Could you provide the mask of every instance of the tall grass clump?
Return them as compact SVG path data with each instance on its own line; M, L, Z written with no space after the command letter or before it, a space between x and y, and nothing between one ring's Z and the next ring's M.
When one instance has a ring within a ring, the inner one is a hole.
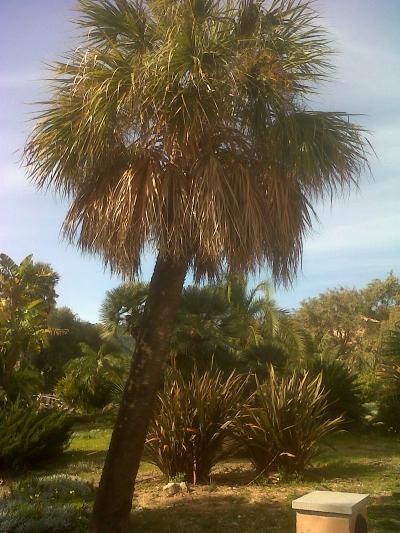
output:
M229 438L235 420L239 417L244 400L246 377L233 373L228 376L221 371L213 368L201 373L196 366L188 378L178 369L171 370L166 376L163 389L158 395L158 405L147 436L145 451L148 460L159 467L162 472L170 479L183 474L186 480L193 483L207 481L213 466L231 452L236 443Z
M287 474L302 472L314 457L319 453L322 440L339 426L342 418L327 419L327 395L321 386L322 376L311 378L308 374L295 371L292 375L279 377L271 366L264 382L255 375L255 391L250 397L241 417L236 420L236 436L243 445L257 470L264 473L271 471L282 471Z

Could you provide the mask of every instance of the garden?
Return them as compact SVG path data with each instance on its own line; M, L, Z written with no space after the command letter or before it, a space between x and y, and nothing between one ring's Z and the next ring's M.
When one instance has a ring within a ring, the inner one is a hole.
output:
M400 531L400 336L399 321L400 281L392 272L383 280L372 280L363 290L337 288L305 301L294 313L281 309L274 300L268 282L250 288L245 278L229 276L217 283L185 287L170 345L169 358L148 430L136 484L131 523L132 531L294 531L294 515L290 501L314 489L372 494L369 512L371 531ZM0 503L1 531L19 532L86 531L101 472L127 376L136 334L148 295L148 284L127 282L105 294L98 325L82 321L68 309L56 307L58 276L48 264L35 263L31 255L18 264L3 253L0 258L2 316L1 329L1 383L0 436L1 498Z
M400 280L393 270L356 288L335 286L300 302L296 309L285 309L274 299L274 287L290 287L301 268L305 238L317 222L317 207L358 187L374 153L368 132L346 111L327 111L317 98L319 85L332 79L334 47L313 2L298 0L79 0L74 21L79 37L62 59L51 64L48 91L37 107L21 159L27 175L38 190L53 190L67 206L61 234L84 253L95 254L121 283L104 294L96 323L85 321L69 308L58 304L59 273L32 254L21 260L0 253L0 531L6 533L89 532L93 533L231 531L294 531L293 499L315 489L370 493L369 528L377 532L400 531ZM141 276L143 266L154 261L152 279Z
M142 462L137 482L131 521L135 531L144 532L148 531L177 533L189 531L212 531L279 532L289 533L294 531L294 513L291 507L291 500L312 490L335 490L367 492L373 496L368 512L371 531L379 533L400 531L399 517L400 511L399 468L400 456L399 441L384 435L355 435L343 433L331 439L323 453L313 464L313 468L305 476L282 480L277 477L256 479L257 475L249 462L242 458L227 460L216 467L208 483L192 486L190 491L169 497L161 490L167 481L160 471L145 460ZM95 485L99 479L112 427L112 418L104 416L86 416L76 423L70 446L62 456L34 471L12 479L13 487L30 479L47 479L54 495L58 486L68 494L59 496L60 504L78 509L71 529L65 513L55 517L60 531L86 531L89 508L93 501ZM46 531L37 519L20 531ZM47 507L48 503L42 491L33 487L28 495L40 494L43 506ZM20 503L13 516L26 517L24 506ZM53 528L47 531L57 531L54 521ZM69 490L74 490L77 494L70 495ZM1 488L3 495L6 490L3 484ZM51 512L54 518L54 508Z

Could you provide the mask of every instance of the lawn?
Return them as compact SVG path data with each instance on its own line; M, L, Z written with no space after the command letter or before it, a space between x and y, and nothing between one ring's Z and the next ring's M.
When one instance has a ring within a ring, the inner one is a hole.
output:
M208 485L193 487L190 492L172 497L165 496L162 490L165 480L157 469L148 463L142 462L137 484L132 517L132 523L139 532L193 533L205 531L216 533L229 531L285 533L294 532L294 515L291 509L291 500L311 490L336 490L371 494L372 502L369 511L370 527L373 532L400 532L400 440L374 434L354 435L342 433L330 441L329 446L302 479L278 480L258 479L248 462L236 461L222 464L217 467ZM77 423L70 445L60 461L47 465L46 473L64 473L78 475L94 484L98 482L111 431L112 421L109 417L87 418Z

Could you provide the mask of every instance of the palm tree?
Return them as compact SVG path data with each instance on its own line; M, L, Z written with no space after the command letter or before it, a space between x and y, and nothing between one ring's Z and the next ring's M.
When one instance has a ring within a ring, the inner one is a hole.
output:
M15 370L25 364L29 363L33 353L38 352L46 345L49 335L62 333L63 331L47 327L47 318L49 310L54 305L56 296L54 288L59 276L53 271L49 265L41 263L33 263L31 254L26 257L18 264L5 254L0 254L0 386L7 390Z
M227 329L225 325L231 311L230 305L221 289L221 284L212 283L201 286L189 286L184 288L171 339L171 362L181 370L192 372L194 366L201 369L209 367L213 359L219 368L231 367L235 360L234 349L236 340Z
M259 283L254 287L249 290L247 279L243 276L229 275L223 285L223 290L226 298L230 305L231 311L226 326L233 336L238 337L237 350L241 352L245 351L250 347L261 344L268 339L272 339L279 330L280 325L286 312L278 307L272 296L272 292L270 283L266 282Z
M261 374L265 374L266 364L275 364L282 367L289 358L297 360L305 355L307 348L307 342L304 331L294 321L287 311L278 307L272 296L271 285L267 282L263 282L248 290L247 280L242 276L230 275L223 285L225 296L230 304L230 313L224 325L226 329L236 340L236 354L237 360L253 371L260 370Z
M22 299L25 301L31 301L40 299L42 302L42 307L47 313L54 310L57 296L55 287L59 280L59 276L52 268L49 264L40 262L33 262L32 255L29 255L23 259L19 265L14 262L13 259L4 253L0 253L0 299L4 299L13 300L17 305Z
M194 362L198 368L209 367L212 360L218 367L230 370L249 365L254 370L258 367L264 374L266 363L282 364L290 357L297 360L305 354L308 347L303 330L292 318L287 311L279 308L273 298L270 283L262 282L249 290L247 279L243 276L229 275L216 282L200 286L192 285L184 288L171 339L170 348L171 362L181 369L192 369ZM125 283L107 292L100 311L104 339L129 352L139 331L148 290L146 285L139 283Z
M29 364L32 354L41 350L42 347L46 345L48 337L52 332L46 325L46 318L43 312L40 308L40 301L34 301L22 304L16 309L12 310L0 303L0 385L6 392L10 384L14 372L25 364Z
M103 338L109 342L113 343L120 349L127 352L133 352L135 341L140 329L140 324L143 314L148 291L148 286L143 283L124 283L107 292L100 309L100 319L103 329Z
M139 272L145 246L158 254L133 361L104 467L94 509L93 530L118 532L126 525L131 507L133 491L149 420L158 389L186 273L191 268L196 279L216 276L227 266L231 272L248 273L268 265L275 280L286 282L293 277L301 257L303 239L313 220L312 201L332 195L355 183L366 162L364 134L345 113L310 111L307 98L315 91L316 83L329 77L331 47L310 4L292 0L153 0L80 0L82 43L63 61L55 64L51 98L43 106L25 152L31 178L41 188L51 187L69 198L70 206L64 222L64 233L86 252L98 252L113 270L131 278Z

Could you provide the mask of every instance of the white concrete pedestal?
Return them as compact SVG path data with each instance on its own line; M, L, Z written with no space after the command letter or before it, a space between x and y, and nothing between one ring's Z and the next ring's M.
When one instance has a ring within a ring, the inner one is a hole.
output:
M292 502L292 508L296 510L296 533L367 533L366 516L367 505L369 501L369 495L362 494L322 491L314 491Z

